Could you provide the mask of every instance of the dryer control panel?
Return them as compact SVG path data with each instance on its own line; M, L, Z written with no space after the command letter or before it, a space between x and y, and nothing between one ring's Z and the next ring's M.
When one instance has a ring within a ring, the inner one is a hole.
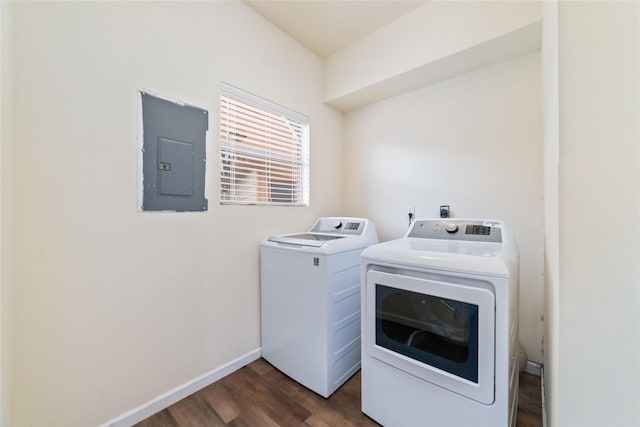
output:
M435 219L433 220L416 220L413 224L406 237L433 239L486 242L497 243L502 243L502 222L494 220L474 220L452 219Z

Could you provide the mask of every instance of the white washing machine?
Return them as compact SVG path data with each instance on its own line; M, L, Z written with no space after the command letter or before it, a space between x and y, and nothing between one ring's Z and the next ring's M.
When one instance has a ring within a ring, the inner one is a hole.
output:
M360 368L360 257L362 250L378 241L374 224L367 219L327 217L318 219L309 232L268 237L263 241L261 249L261 285L262 357L291 378L324 397L328 397Z
M448 219L416 220L404 238L372 246L363 252L361 264L362 332L362 412L385 426L515 426L519 385L517 356L518 342L518 252L514 237L509 228L499 221Z

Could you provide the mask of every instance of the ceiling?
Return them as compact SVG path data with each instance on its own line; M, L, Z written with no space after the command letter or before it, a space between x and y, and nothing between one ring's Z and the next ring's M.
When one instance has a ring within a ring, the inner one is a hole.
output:
M404 15L425 4L429 0L281 0L277 1L269 0L244 0L244 2L262 16L321 57L326 57L342 49Z

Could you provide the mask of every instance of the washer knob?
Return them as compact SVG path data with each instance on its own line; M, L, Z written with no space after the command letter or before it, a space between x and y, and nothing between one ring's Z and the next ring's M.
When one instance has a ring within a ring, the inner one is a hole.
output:
M450 224L447 224L446 228L445 228L448 233L455 233L457 232L459 228L457 224L453 223L448 223Z
M334 222L334 228L337 229L341 228L343 224L342 223L341 221L338 221Z

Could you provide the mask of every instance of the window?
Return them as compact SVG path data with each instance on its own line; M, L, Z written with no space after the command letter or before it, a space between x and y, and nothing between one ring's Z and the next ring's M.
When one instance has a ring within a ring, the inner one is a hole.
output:
M224 204L309 205L309 119L305 116L226 84L222 82L220 101L220 201Z

